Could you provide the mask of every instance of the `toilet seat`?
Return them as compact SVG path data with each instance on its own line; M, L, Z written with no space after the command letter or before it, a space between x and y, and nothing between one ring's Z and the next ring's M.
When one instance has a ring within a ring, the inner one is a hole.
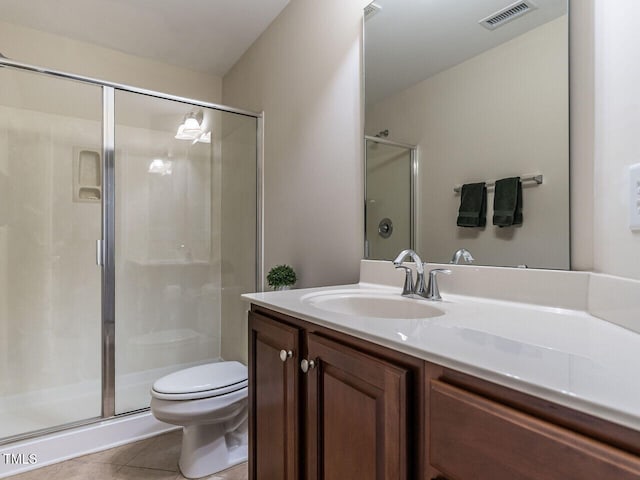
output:
M240 363L233 361L212 363L193 367L170 374L157 380L153 385L151 392L152 397L163 400L192 400L209 398L228 394L245 388L248 384L247 367Z

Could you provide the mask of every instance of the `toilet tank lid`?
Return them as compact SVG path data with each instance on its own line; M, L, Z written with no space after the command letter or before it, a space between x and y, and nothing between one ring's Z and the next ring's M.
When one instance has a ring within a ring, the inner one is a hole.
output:
M157 380L153 385L153 390L160 393L172 394L191 393L219 389L248 380L247 366L235 361L224 361L206 364L181 370L165 376Z

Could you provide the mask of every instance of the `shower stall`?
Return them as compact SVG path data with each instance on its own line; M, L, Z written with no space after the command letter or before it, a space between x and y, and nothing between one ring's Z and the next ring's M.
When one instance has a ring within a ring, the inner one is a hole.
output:
M244 307L239 294L259 288L259 183L262 119L258 114L44 69L0 58L0 273L0 445L67 428L115 418L149 408L152 381L175 370L220 359L223 355L242 360L244 345L223 345L221 336L224 325L243 322Z

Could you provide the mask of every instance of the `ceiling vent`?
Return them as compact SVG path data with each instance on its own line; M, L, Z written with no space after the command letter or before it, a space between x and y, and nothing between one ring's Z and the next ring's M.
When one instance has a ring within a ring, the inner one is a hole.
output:
M508 6L498 11L479 21L479 23L489 30L493 30L538 8L534 3L529 0L519 1Z
M366 22L368 20L375 15L380 11L382 7L375 3L373 2L369 4L364 8L364 18Z

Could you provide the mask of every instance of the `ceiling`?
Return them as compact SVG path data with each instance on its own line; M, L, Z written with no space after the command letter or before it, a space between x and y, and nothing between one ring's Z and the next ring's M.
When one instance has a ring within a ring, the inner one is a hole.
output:
M90 43L122 52L206 73L223 76L288 4L288 0L41 0L0 0L0 20Z
M486 29L478 23L482 19L514 3L515 0L377 0L373 2L383 8L365 22L365 91L367 104L374 103L479 54L560 16L567 12L567 0L532 0L538 8L492 31Z

